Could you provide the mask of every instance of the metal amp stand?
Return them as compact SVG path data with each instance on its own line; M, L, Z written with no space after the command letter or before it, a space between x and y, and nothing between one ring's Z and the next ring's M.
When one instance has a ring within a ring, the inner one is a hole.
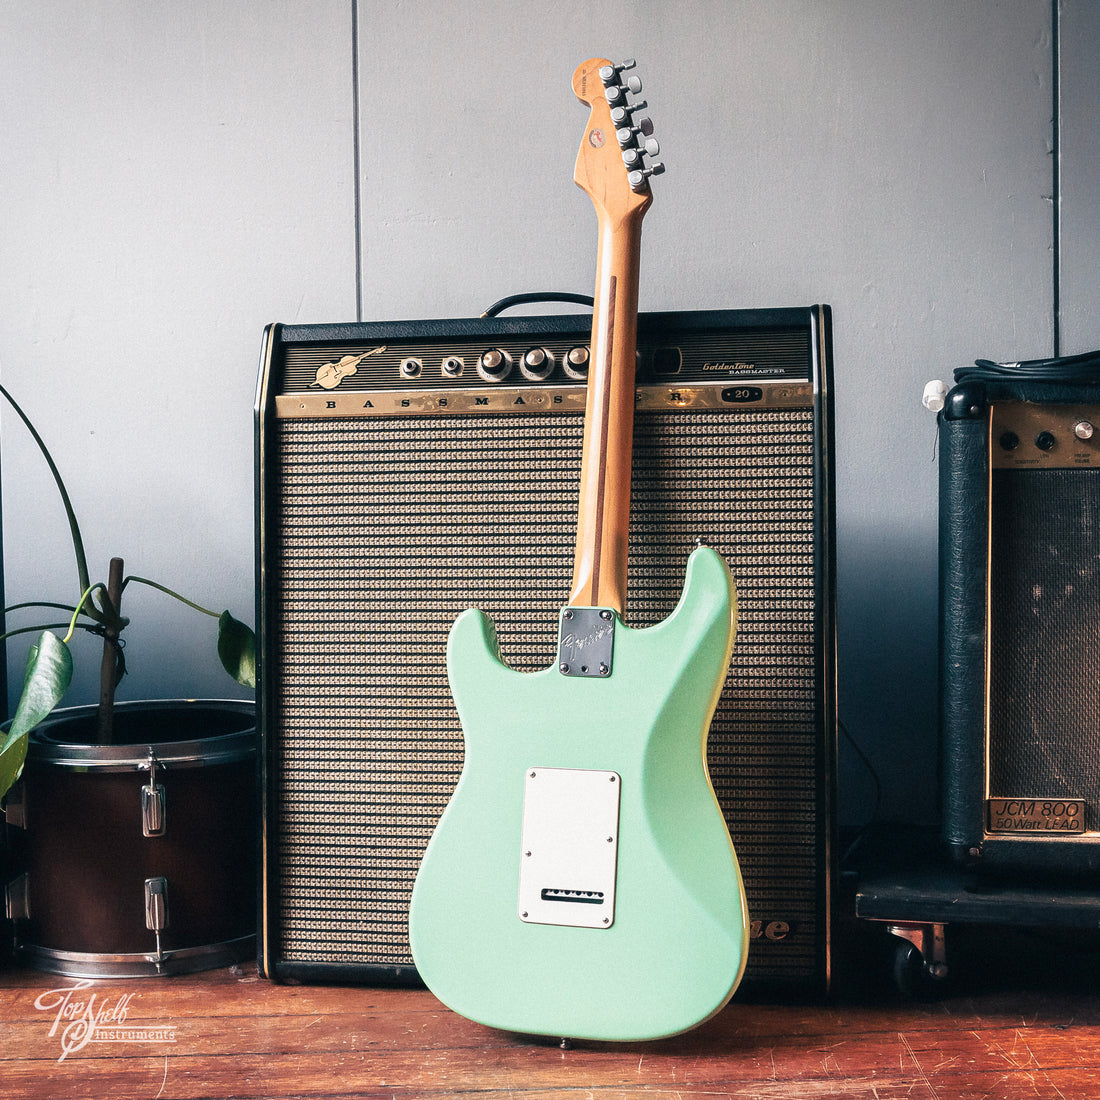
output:
M862 921L880 922L895 940L892 964L894 983L906 996L933 996L940 992L952 971L947 931L950 925L988 926L991 936L1006 928L1074 932L1100 932L1100 884L1047 881L1025 882L996 878L954 865L928 842L904 833L887 839L879 835L861 870L855 897L855 916Z

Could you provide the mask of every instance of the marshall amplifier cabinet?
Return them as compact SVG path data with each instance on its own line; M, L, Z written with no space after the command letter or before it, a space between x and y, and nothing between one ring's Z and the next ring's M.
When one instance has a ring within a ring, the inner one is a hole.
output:
M407 936L407 905L420 858L460 773L464 745L445 676L446 637L457 614L473 605L488 613L498 630L503 656L516 670L538 671L555 661L557 612L567 601L572 573L590 315L272 327L265 332L257 406L259 699L264 756L260 972L276 980L416 981ZM829 311L816 308L642 314L640 324L627 622L638 627L664 619L679 599L688 555L700 539L724 554L739 587L739 624L731 670L709 736L709 771L739 853L753 924L745 988L769 995L819 995L828 985L832 923L835 731L833 474Z
M1100 636L1100 386L1058 376L1053 367L980 365L960 373L939 418L943 830L948 846L961 862L1010 874L1096 872L1100 867Z

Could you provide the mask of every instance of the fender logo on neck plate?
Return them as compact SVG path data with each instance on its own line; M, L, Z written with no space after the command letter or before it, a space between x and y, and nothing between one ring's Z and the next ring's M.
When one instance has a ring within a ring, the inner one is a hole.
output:
M615 626L615 614L611 609L594 607L567 607L561 611L559 633L558 666L560 672L567 676L607 677L611 674Z

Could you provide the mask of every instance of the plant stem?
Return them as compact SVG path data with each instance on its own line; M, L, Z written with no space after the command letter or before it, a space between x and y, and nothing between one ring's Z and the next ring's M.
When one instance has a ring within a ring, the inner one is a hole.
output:
M77 626L89 630L94 629L86 624L80 624L72 625L70 620L64 622L37 624L16 629L0 635L0 643L20 635L30 633L39 633L44 630L52 630L57 631L69 629L74 632Z
M123 587L132 582L142 584L157 590L173 598L187 606L209 617L219 618L220 612L209 609L190 600L179 593L163 585L143 577L134 575L126 578L124 582Z
M10 605L4 608L3 613L6 616L18 610L23 610L29 608L49 608L66 611L72 614L76 609L73 605L53 602L41 601L34 601Z
M119 631L117 627L109 625L105 628L100 677L100 696L97 714L97 742L101 745L111 744L113 740L113 718L115 691L117 685L118 655L117 651ZM124 568L123 559L115 557L110 562L107 590L107 597L117 622L121 621L121 602Z

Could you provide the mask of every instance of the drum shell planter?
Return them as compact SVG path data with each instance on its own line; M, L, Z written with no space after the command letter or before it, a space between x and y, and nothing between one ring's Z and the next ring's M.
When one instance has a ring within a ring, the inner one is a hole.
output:
M254 703L222 699L118 703L115 707L116 744L94 745L96 706L57 710L32 733L23 775L22 828L17 844L22 850L24 912L16 923L17 956L37 969L81 977L137 977L190 972L228 965L254 955L256 921L257 741Z

